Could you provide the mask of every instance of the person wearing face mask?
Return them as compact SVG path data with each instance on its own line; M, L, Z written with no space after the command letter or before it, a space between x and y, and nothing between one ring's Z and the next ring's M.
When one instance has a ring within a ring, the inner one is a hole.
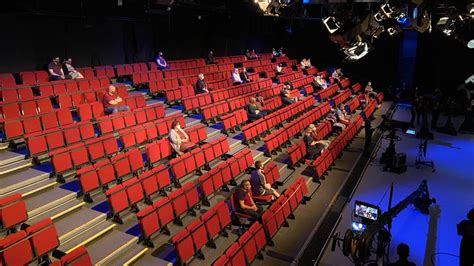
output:
M261 161L257 161L256 160L255 165L256 170L252 171L251 178L250 182L251 180L252 191L253 195L258 196L268 195L272 195L272 200L276 199L276 198L280 197L280 195L276 190L271 187L271 184L267 183L266 178L264 172L264 166L262 162Z
M103 95L102 99L102 103L106 114L114 114L119 112L126 111L130 110L129 106L123 104L123 99L118 95L116 91L116 87L113 85L111 85L107 88L107 92Z
M192 148L196 146L196 144L190 141L189 137L185 131L181 128L180 123L176 120L174 120L171 125L171 128L169 134L169 140L171 145L174 150L178 155L182 155L183 153L188 151L192 149Z

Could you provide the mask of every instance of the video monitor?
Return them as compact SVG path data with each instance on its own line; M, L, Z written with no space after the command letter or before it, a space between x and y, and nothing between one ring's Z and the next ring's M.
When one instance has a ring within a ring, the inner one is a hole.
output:
M355 207L354 212L355 216L375 221L376 220L378 219L380 211L378 207L374 205L366 203L359 201L355 201Z
M411 135L416 135L416 131L412 128L408 128L410 129L407 129L405 133Z

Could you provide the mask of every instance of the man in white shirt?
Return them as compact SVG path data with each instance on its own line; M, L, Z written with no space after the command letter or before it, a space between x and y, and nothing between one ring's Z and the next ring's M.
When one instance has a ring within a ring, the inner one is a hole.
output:
M242 84L243 82L240 76L240 74L238 68L237 69L236 67L232 73L232 78L234 85L238 84Z

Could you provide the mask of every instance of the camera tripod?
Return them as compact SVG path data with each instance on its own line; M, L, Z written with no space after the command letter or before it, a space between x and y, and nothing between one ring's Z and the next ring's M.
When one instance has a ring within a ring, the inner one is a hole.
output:
M433 161L431 160L422 160L422 158L426 158L426 157L428 141L425 137L425 140L420 140L418 155L417 155L415 163L416 168L418 169L422 166L426 166L431 168L433 173L434 171L435 173L435 166Z

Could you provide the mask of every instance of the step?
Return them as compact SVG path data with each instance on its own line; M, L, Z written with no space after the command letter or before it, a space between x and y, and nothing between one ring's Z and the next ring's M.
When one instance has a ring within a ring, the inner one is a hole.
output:
M227 138L228 140L229 146L231 150L240 145L243 145L240 143L242 143L241 141L233 138Z
M185 124L187 128L190 127L197 125L201 123L201 120L189 117L186 117L185 120Z
M208 135L208 139L207 137L206 141L208 143L222 136L226 136L220 133L217 134L216 134L210 137ZM230 145L230 140L229 143ZM229 138L228 139L229 141Z
M85 202L77 200L78 199L72 199L70 200L65 202L47 211L35 216L29 218L27 222L29 224L33 224L42 220L46 218L51 218L53 221L60 218L65 215L75 210L80 208L86 204Z
M81 208L69 214L55 220L54 223L56 227L60 243L65 243L76 235L88 228L91 228L105 221L106 219L106 214L92 210L88 208Z
M285 171L286 168L287 170L287 164L283 163L273 160L273 164L274 162L277 166L279 170L280 174Z
M9 143L7 142L0 142L0 150L5 150L9 148ZM3 141L3 139L0 140L1 141Z
M285 167L281 169L280 170L280 177L277 181L281 183L283 183L289 179L290 177L295 171L290 169L286 167Z
M260 160L265 163L269 161L270 159L271 161L271 158L264 156L264 152L254 149L251 149L252 154L254 161L255 163L255 161Z
M80 235L75 235L75 237L70 239L66 242L61 244L57 249L58 251L66 253L66 254L80 246L89 244L99 239L109 232L115 231L114 228L116 224L106 221L104 221L94 226L82 231ZM90 252L93 250L88 247L86 249ZM98 250L104 247L96 247Z
M163 104L164 106L165 102L164 98L152 98L154 99L150 99L146 101L147 106L148 106L156 104Z
M122 252L109 262L107 263L110 265L135 265L135 262L139 260L147 254L149 250L149 248L147 248L142 245L135 245ZM153 265L158 265L156 264L150 264Z
M34 183L45 179L49 179L50 174L49 173L30 168L20 171L16 172L7 174L1 177L0 178L0 197L2 197L6 194L13 191Z
M181 113L181 110L172 108L166 108L165 111L165 117L166 117L176 114Z
M236 154L242 150L248 147L242 144L238 143L236 144L238 145L233 145L233 148L232 146L229 152L226 153L231 156L232 156Z
M0 167L10 164L14 162L20 161L25 159L25 155L10 151L7 150L5 151L0 152Z
M21 159L23 160L16 161L8 164L2 165L0 165L0 177L6 174L23 169L27 168L31 166L32 166L32 160L30 159Z
M51 178L47 178L34 183L11 192L10 194L14 193L18 193L22 195L23 197L27 197L32 195L36 193L40 193L43 190L53 187L57 184L56 180Z
M87 247L87 249L91 258L92 264L103 265L111 265L110 262L114 259L118 257L121 253L136 246L139 238L133 236L116 230L113 230L98 239L90 243Z
M132 264L135 266L147 266L151 265L158 266L170 266L174 265L172 263L151 255L151 252L148 252L141 257L140 258Z
M205 128L207 135L208 138L212 137L220 133L220 131L221 130L210 127L205 127Z
M42 193L38 193L31 197L25 198L26 207L29 217L32 217L47 211L56 207L56 206L72 199L76 199L76 193L56 187L55 188L45 191Z

